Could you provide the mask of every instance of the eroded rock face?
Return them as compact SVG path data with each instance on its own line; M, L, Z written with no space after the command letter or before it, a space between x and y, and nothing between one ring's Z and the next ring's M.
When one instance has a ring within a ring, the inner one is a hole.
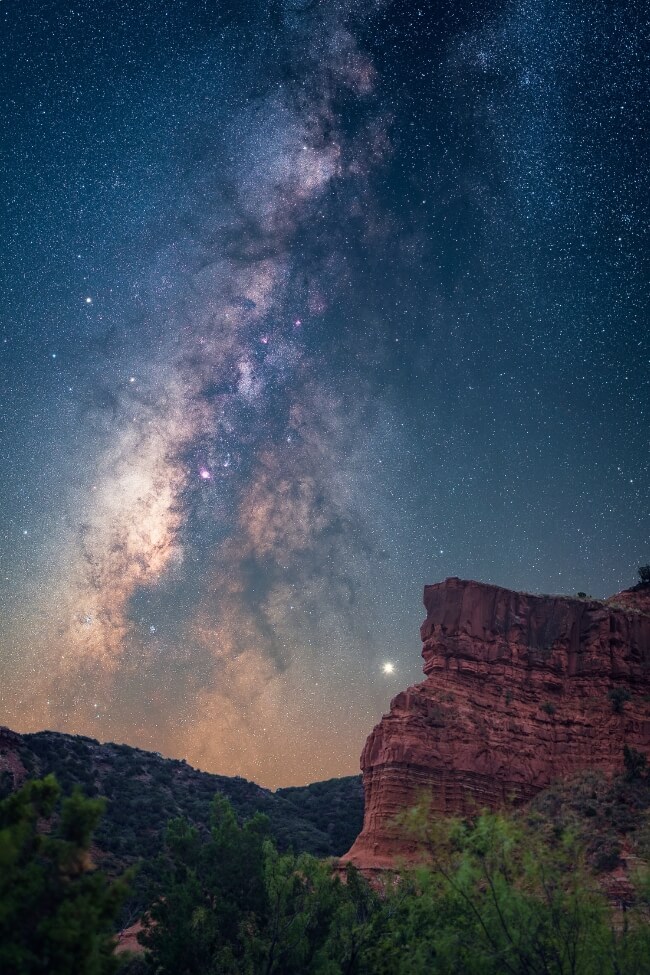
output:
M393 824L395 816L425 795L437 811L451 815L528 799L555 780L593 766L609 773L622 769L624 744L648 754L650 750L650 611L645 589L623 593L609 602L519 593L484 584L452 578L424 589L427 617L421 628L425 681L398 694L367 740L361 759L365 796L365 813L363 830L345 859L367 870L382 869L417 853Z

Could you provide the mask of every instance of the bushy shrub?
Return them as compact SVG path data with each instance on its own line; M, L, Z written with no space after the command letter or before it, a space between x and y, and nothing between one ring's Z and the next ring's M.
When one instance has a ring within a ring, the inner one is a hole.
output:
M612 708L615 714L622 714L624 709L625 702L629 701L631 697L630 692L626 687L612 687L608 692L608 697L612 705Z
M632 781L638 780L645 777L647 770L647 756L633 748L628 747L626 743L624 747L624 762L627 778Z
M105 975L116 970L117 962L113 955L113 925L126 891L124 883L111 883L92 865L89 854L92 833L102 812L102 802L85 798L78 792L61 801L61 789L52 775L41 780L31 781L0 804L0 972L15 975ZM38 826L44 819L53 821L47 833Z

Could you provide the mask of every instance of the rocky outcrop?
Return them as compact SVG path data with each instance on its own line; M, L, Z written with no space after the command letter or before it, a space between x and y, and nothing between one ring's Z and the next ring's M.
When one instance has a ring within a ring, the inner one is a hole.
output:
M587 768L597 768L609 773L622 769L624 744L646 754L650 753L650 617L646 587L614 596L610 602L522 593L453 578L425 588L424 600L427 616L421 628L425 681L398 694L367 740L361 759L365 797L364 829L344 859L368 871L393 865L398 857L411 858L417 851L393 822L399 813L424 798L441 814L463 814L482 808L527 800L553 781Z
M611 597L605 601L608 606L615 609L620 608L627 609L635 613L645 613L650 615L650 584L638 584L637 586L619 593Z

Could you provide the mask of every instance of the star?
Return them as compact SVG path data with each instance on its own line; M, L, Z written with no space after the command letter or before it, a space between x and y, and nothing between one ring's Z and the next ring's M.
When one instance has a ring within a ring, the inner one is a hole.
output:
M391 662L385 662L382 666L382 672L386 675L392 675L395 671L395 665Z

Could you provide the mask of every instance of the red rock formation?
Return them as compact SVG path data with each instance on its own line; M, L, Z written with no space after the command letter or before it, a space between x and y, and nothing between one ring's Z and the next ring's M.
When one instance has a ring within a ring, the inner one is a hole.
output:
M606 600L607 605L613 608L625 608L629 609L633 612L643 612L650 615L650 584L640 584L630 589L622 592Z
M124 928L118 933L115 951L117 955L129 952L136 954L143 954L145 949L138 940L138 935L144 930L144 926L141 920L136 920L133 924L126 928Z
M592 766L610 773L622 768L624 743L646 754L650 753L650 618L645 590L623 592L608 604L600 601L522 593L455 578L424 588L427 617L421 628L425 681L398 694L368 739L361 758L365 796L365 818L362 832L344 859L368 870L384 868L417 852L394 826L395 815L425 796L440 813L463 814L478 808L525 800L555 780Z

